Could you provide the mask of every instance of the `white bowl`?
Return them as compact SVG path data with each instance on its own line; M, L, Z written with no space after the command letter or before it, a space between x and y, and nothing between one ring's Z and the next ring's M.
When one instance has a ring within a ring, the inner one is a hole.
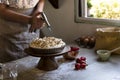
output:
M97 54L99 59L103 61L107 61L110 57L111 54L109 50L97 50Z

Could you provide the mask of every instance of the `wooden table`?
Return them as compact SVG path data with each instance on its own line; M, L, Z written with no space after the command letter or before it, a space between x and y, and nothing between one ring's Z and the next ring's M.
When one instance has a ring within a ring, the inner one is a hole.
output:
M37 68L41 69L39 70L51 71L49 70L54 70L58 68L58 64L56 60L55 59L56 56L58 56L62 55L66 53L71 49L69 48L71 47L67 46L63 49L63 51L59 53L41 53L41 51L38 55L38 53L35 53L30 49L29 48L25 49L25 52L30 55L36 57L40 57L40 59L38 63Z

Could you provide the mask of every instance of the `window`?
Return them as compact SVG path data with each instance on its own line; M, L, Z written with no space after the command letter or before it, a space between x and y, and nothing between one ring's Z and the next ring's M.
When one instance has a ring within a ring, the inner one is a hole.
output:
M75 0L75 22L86 23L96 24L105 25L116 26L120 26L120 2L119 4L120 0ZM100 3L99 7L96 7L95 4L99 5L97 4ZM109 4L111 5L109 7L108 4ZM109 3L111 1L113 2ZM115 3L113 4L111 4L111 3ZM110 14L108 14L108 13L112 13ZM102 4L105 3L107 4ZM105 13L106 13L107 13L106 15ZM101 2L102 1L104 2ZM109 12L110 11L112 12Z

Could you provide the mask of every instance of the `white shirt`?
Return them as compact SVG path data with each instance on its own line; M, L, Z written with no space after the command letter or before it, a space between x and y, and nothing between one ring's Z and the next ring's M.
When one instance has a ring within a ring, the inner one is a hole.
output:
M35 7L35 6L38 2L40 0L0 0L0 3L3 3L9 5L11 7L22 9L26 9Z

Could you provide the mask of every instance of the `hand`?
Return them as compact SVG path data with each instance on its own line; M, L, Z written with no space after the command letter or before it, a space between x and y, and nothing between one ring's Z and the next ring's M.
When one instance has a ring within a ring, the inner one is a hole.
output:
M29 30L29 32L33 32L37 30L35 29L40 29L43 25L44 21L41 16L40 13L37 13L32 16L31 26Z

